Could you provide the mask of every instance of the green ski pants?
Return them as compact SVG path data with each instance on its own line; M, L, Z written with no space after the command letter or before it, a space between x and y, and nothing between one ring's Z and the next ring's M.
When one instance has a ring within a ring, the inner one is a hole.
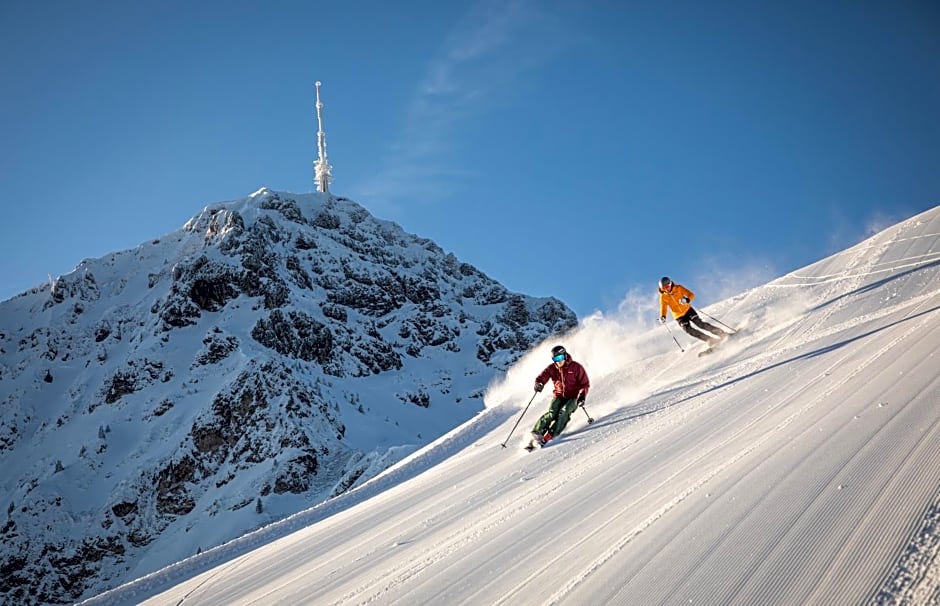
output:
M541 435L549 431L554 437L560 435L568 423L571 415L578 406L576 398L568 399L559 397L555 397L550 404L548 411L540 417L534 427L533 431Z

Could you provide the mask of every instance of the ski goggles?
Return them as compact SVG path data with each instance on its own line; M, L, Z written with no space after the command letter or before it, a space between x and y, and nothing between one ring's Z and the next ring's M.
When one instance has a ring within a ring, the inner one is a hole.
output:
M567 355L563 354L559 354L552 357L552 360L557 363L557 362L561 362L565 360Z

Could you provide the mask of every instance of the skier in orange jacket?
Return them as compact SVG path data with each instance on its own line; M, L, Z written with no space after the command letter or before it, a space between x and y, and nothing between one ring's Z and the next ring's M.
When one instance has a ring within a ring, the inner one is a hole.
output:
M660 307L660 323L665 323L667 306L683 330L691 336L704 341L711 345L717 344L729 334L701 319L696 311L692 308L691 303L695 296L693 292L681 285L675 283L668 277L661 277L659 289ZM693 323L699 327L708 330L711 334L702 332L693 327Z

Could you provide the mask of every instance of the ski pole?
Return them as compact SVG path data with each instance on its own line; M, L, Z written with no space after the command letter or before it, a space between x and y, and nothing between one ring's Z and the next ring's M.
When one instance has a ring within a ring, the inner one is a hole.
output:
M506 444L525 414L535 397L539 392L536 391L528 403L525 407L522 413L517 420L514 426L507 437L505 441L500 445L504 448L506 448Z
M731 327L725 324L720 320L712 316L701 310L698 310L700 314L704 315L708 318L718 323L732 331L737 333L737 329Z
M594 420L588 412L585 407L584 403L583 402L580 404L580 408L584 411L587 416L588 420L588 424L593 424Z
M684 347L683 349L681 345L668 327L668 326L664 321L662 324L667 330L674 341L682 352L684 352Z

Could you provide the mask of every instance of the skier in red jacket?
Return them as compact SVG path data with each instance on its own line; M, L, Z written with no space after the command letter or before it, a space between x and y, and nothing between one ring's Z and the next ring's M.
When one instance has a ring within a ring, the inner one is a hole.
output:
M539 393L550 378L553 382L553 398L546 413L539 418L532 432L533 437L532 444L543 445L563 431L567 424L572 413L579 405L583 405L590 386L589 378L583 366L572 359L563 346L557 345L551 349L553 362L536 377L534 389Z

